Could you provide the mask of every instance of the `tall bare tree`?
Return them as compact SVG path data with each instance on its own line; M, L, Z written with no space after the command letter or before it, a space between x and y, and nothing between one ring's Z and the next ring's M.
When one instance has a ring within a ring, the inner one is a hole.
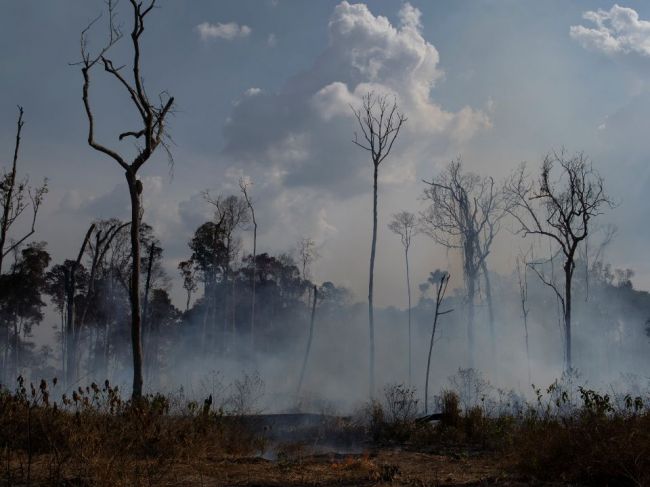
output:
M249 193L250 182L242 178L239 182L241 192L248 206L253 227L253 234L252 271L252 276L251 315L251 324L250 328L251 338L251 346L254 350L255 342L255 316L256 294L257 268L257 233L258 225L256 220L254 207L252 199Z
M417 222L414 214L406 211L402 211L394 215L392 220L388 226L391 231L399 236L404 249L405 259L408 306L408 383L410 387L412 383L412 337L411 312L412 314L410 277L409 266L409 251L413 235L416 231Z
M528 318L529 311L528 298L528 289L527 270L528 266L525 255L521 255L516 257L516 269L520 293L521 314L523 322L524 330L525 346L527 361L527 368L529 385L532 384L531 379L531 367L529 345Z
M449 164L444 171L430 182L424 181L427 185L422 198L431 203L421 214L422 229L438 243L446 248L459 249L462 255L463 273L467 296L467 326L469 366L473 368L475 351L474 334L475 308L476 291L479 277L482 273L485 280L492 348L492 356L496 358L496 344L493 307L490 282L486 263L494 240L500 228L500 222L506 214L505 200L502 192L491 177L483 177L470 172L463 172L461 161L457 159Z
M391 101L388 95L380 95L370 92L365 95L359 108L351 107L357 120L362 136L360 137L355 130L353 143L370 153L373 169L373 225L369 269L368 299L369 319L369 385L370 397L374 396L375 380L375 354L373 297L374 287L374 268L376 252L378 217L378 176L379 166L389 155L404 123L408 119L399 111L397 102L395 98Z
M564 283L560 286L553 280L548 280L533 262L529 266L547 286L553 290L561 304L563 314L565 370L570 371L572 367L572 283L579 246L589 235L591 220L601 214L605 207L612 207L613 203L605 193L603 180L583 153L570 156L562 151L550 153L544 158L538 180L534 181L527 175L525 165L521 165L507 182L506 188L509 201L508 210L519 224L519 231L523 236L536 235L548 238L555 245L563 259Z
M301 272L302 278L306 280L311 278L311 266L320 256L315 241L309 237L301 237L296 245L296 251L301 267Z
M308 360L311 348L313 337L316 308L318 296L318 289L315 284L313 287L313 297L311 314L309 334L304 358L302 364L301 371L297 388L297 394L299 395L301 390Z
M454 310L449 309L441 312L440 308L445 296L450 277L448 272L436 270L436 271L432 273L428 281L435 286L435 306L434 315L431 338L429 347L425 380L425 414L428 414L428 393L430 369L433 346L435 342L435 336L440 316L450 313Z
M132 46L132 58L129 66L131 73L127 75L122 65L116 66L107 56L108 52L122 37L121 31L115 24L115 10L113 0L108 0L109 37L106 45L97 54L91 54L88 49L88 34L91 27L101 16L92 21L81 33L81 70L83 77L83 102L89 125L88 136L88 143L92 148L114 160L124 171L128 186L131 206L131 265L130 288L131 320L131 336L133 360L133 387L132 394L134 399L141 398L143 387L143 359L141 337L140 274L140 227L142 216L142 185L137 173L160 146L169 154L166 143L167 132L165 123L174 103L174 98L163 92L154 103L148 97L141 72L141 38L145 30L145 19L153 10L156 5L156 0L145 3L135 0L129 0L133 13L133 27L130 34ZM122 140L132 138L140 143L136 148L136 153L132 157L126 156L114 149L97 141L95 137L95 122L90 100L91 74L98 65L103 65L105 71L125 90L140 118L141 126L134 130L126 130L119 134L118 139Z
M37 216L40 206L47 191L47 180L40 186L33 188L29 187L29 180L26 176L23 180L18 178L18 160L22 131L24 124L23 116L25 111L18 105L18 111L17 128L11 168L0 173L0 202L1 206L0 235L0 273L1 275L4 258L15 250L31 236L35 233L35 227ZM20 236L14 239L10 239L11 228L25 211L31 207L31 223L27 230Z

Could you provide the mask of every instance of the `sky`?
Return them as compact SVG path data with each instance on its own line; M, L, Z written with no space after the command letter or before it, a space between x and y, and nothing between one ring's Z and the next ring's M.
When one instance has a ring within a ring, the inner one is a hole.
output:
M422 210L422 179L431 179L451 160L461 156L466 169L501 180L523 160L534 170L550 150L585 151L605 180L608 193L618 203L600 222L617 224L618 234L606 257L614 267L633 267L636 287L650 289L650 264L645 254L650 236L648 195L650 140L646 118L650 108L650 5L645 2L478 0L348 2L287 0L165 1L148 17L142 44L144 81L150 94L166 91L176 98L176 111L169 125L174 165L160 152L143 167L145 220L153 226L165 249L165 266L174 278L177 263L191 255L187 245L195 228L212 216L200 193L237 193L239 177L250 178L259 227L258 252L288 252L303 235L315 239L321 256L312 269L313 279L345 285L362 301L366 292L371 229L372 166L367 153L352 144L356 123L351 110L369 90L393 94L408 119L391 155L380 167L379 228L375 300L379 305L405 306L404 269L400 240L386 228L392 213ZM89 148L81 95L82 79L78 65L80 31L106 7L102 0L28 1L0 0L0 165L11 162L18 103L25 108L25 121L19 166L35 183L47 176L50 189L37 225L36 240L46 240L55 262L75 256L90 222L99 217L128 218L128 198L123 172L113 161ZM134 111L123 91L99 70L92 74L91 97L100 142L130 154L132 142L117 142L118 133L134 127ZM413 283L423 282L432 269L457 267L456 257L421 234L414 241L411 256ZM518 250L526 244L505 225L488 265L495 271L511 273ZM90 31L90 50L101 48L106 35L106 15ZM128 38L109 52L116 65L128 62ZM129 3L122 0L117 10L124 32L130 32ZM177 306L183 304L183 289L176 278L171 291ZM250 232L243 231L244 246L250 249Z

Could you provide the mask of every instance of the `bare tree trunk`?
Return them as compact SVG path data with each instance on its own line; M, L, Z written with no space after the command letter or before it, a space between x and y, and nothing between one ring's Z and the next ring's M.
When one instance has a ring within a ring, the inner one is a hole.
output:
M147 272L145 280L145 286L143 299L142 320L143 329L145 330L145 344L148 344L152 336L152 327L148 319L148 313L149 297L151 282L151 277L155 248L155 244L153 241L149 248L147 267ZM145 361L148 362L147 354L145 351Z
M19 372L20 363L19 352L19 340L20 342L18 323L17 317L14 317L14 365L13 363L14 372L13 376L16 377Z
M74 338L74 290L75 286L74 273L73 269L65 268L65 284L66 292L67 322L65 331L66 347L67 354L66 359L66 371L65 381L66 387L70 387L74 382L76 356Z
M371 249L369 272L369 285L368 298L369 320L369 394L371 398L374 397L375 385L375 351L374 328L374 313L373 302L374 280L374 268L376 252L377 228L377 223L378 219L377 214L378 184L378 164L374 164L373 183L373 227Z
M528 312L525 308L525 304L521 305L524 309L523 317L525 334L525 342L527 361L528 385L532 385L531 366L529 347L528 323L527 318Z
M233 277L231 287L231 320L232 340L233 348L236 352L237 342L236 317L236 280L234 275Z
M468 289L467 298L467 326L468 348L468 368L475 368L475 359L474 328L475 308L474 304L475 296L476 276L467 276L467 285Z
M255 347L255 316L256 294L256 277L257 271L256 252L257 224L253 213L254 232L253 235L253 261L252 284L251 311L251 349L254 353Z
M153 342L154 340L152 326L148 318L149 298L151 283L151 277L155 248L155 243L151 242L148 254L147 271L145 281L145 286L143 299L142 320L142 325L144 332L144 341L145 345L144 350L144 359L147 369L147 379L148 381L155 376L155 360L154 356L156 352Z
M314 284L313 289L313 298L311 316L309 335L305 354L302 366L297 390L297 394L299 394L302 386L303 381L308 359L310 352L313 336L314 324L317 299L317 288Z
M488 312L488 316L490 336L490 341L492 358L491 359L495 365L495 373L499 373L496 369L498 367L497 352L497 346L495 324L494 310L491 289L491 283L485 259L481 263L481 268L485 283L485 289Z
M5 323L5 331L6 329L5 338L5 343L3 363L3 384L7 384L8 378L9 359L10 337L9 323Z
M408 247L405 247L406 276L407 285L408 305L408 358L409 362L408 367L408 380L409 388L412 384L412 335L411 312L412 314L410 279L409 264L408 251Z
M564 312L565 332L565 343L566 349L565 353L566 361L566 371L569 372L572 370L572 345L571 341L572 337L571 323L572 315L572 295L571 293L573 269L573 261L569 259L564 266L565 274L565 308Z
M435 310L430 345L428 355L425 382L425 414L428 414L428 394L429 384L430 368L432 353L439 316L451 312L451 309L444 312L440 312L440 306L444 298L449 278L449 273L444 273L441 278L439 283L437 285Z
M141 185L137 179L135 174L130 170L126 172L126 177L129 188L131 203L131 237L132 259L130 286L131 316L131 331L133 362L133 388L132 395L133 399L141 399L143 390L143 353L141 339L141 330L140 297L139 291L140 279L140 239L141 205L140 197Z

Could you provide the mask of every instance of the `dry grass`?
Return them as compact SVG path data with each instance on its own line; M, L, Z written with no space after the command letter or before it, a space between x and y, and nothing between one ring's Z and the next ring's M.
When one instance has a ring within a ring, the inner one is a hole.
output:
M250 455L263 448L263 438L250 432L238 417L225 416L221 411L215 412L194 402L187 403L182 411L171 412L168 399L159 395L148 396L136 403L122 400L117 389L106 383L101 388L95 384L77 390L69 397L63 396L60 401L52 401L47 383L43 380L39 386L27 385L20 379L16 393L0 392L0 444L3 453L4 479L8 485L24 483L46 483L52 485L160 485L164 479L173 478L180 469L232 455Z
M53 402L50 387L44 381L36 387L21 381L16 392L0 391L0 437L2 480L5 485L104 485L108 486L155 485L407 485L430 486L455 485L529 485L586 485L650 485L650 414L640 398L625 397L615 407L608 396L579 388L580 404L569 404L569 395L552 385L545 396L539 393L537 403L509 413L503 408L495 415L482 404L464 406L456 393L445 390L437 400L442 419L437 423L415 422L418 409L414 394L402 386L387 389L385 401L371 403L360 418L362 423L329 420L324 426L329 430L318 434L327 439L342 438L342 449L352 440L366 453L353 454L319 453L311 437L273 445L275 457L272 462L258 456L269 447L262 427L255 432L249 417L212 410L209 403L190 402L171 404L169 398L153 394L136 403L122 400L118 390L107 383L100 387L94 384Z

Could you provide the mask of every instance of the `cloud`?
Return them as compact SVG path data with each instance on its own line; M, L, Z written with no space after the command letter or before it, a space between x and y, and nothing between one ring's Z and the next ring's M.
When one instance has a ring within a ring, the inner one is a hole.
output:
M267 46L270 47L276 47L277 43L277 38L275 34L274 33L270 33L267 39Z
M218 38L230 41L235 39L248 37L252 31L250 27L246 25L240 25L235 22L213 24L206 22L204 22L196 26L196 28L202 40L205 41Z
M570 36L581 44L584 48L603 52L610 55L618 53L635 53L645 56L650 56L650 21L640 20L638 14L634 9L622 7L616 4L608 11L600 9L596 11L588 11L583 14L584 19L596 25L590 28L580 25L570 26Z
M439 52L422 36L420 11L406 2L398 13L399 24L394 26L385 16L374 15L365 4L353 4L343 1L335 7L328 23L329 43L310 68L289 78L278 93L262 92L253 97L245 96L235 106L224 129L225 145L224 153L231 162L248 164L266 177L274 178L283 189L302 187L342 196L355 194L366 187L366 155L351 143L356 122L350 107L359 105L363 95L370 91L392 95L409 119L396 146L392 164L402 167L405 173L415 177L414 165L431 162L431 157L456 150L477 132L490 127L490 118L483 110L464 107L455 112L445 110L432 98L432 90L444 74L439 65Z

